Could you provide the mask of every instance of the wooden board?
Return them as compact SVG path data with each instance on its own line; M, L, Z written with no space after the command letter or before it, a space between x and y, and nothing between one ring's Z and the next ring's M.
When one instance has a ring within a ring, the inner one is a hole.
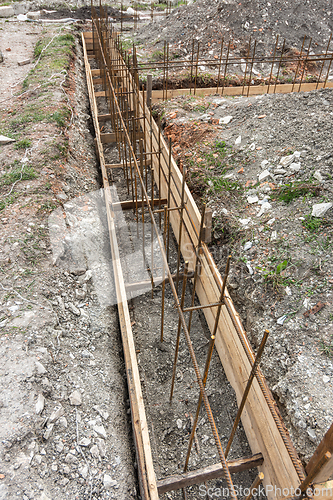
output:
M327 432L318 446L315 452L311 458L306 468L307 475L310 474L312 469L316 464L325 454L328 451L332 453L332 458L328 461L315 478L315 483L322 483L330 479L333 479L333 422L331 426Z
M264 85L250 86L249 95L257 95L278 93L288 93L301 91L306 92L316 89L317 85L316 83L302 83L301 88L299 84L295 84L294 90L292 84L280 84L275 87L271 84L268 90L268 85ZM217 87L209 88L197 88L195 95L199 97L203 96L214 95L237 96L243 95L247 96L248 87L238 86L240 87L225 87L223 90L221 86L217 91ZM190 89L172 89L167 91L167 97L168 99L179 96L186 95L194 95L194 88ZM163 99L163 91L159 90L152 90L152 102L157 102ZM325 88L333 88L333 82L326 82ZM324 88L324 82L318 83L318 89Z

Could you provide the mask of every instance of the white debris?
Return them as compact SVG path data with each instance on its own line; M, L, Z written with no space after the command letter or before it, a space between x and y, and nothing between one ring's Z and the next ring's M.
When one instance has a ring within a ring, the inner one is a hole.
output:
M241 139L242 141L241 136L238 136L236 140L235 141L235 145L240 145L241 143Z
M251 276L252 275L254 274L254 271L250 263L248 262L246 262L246 265Z
M242 224L244 226L250 225L248 224L251 222L251 218L246 218L248 219L239 219L240 224Z
M291 163L289 167L292 171L296 172L300 171L301 167L301 163L299 161L298 163L294 162L292 163Z
M269 163L269 161L267 160L263 160L261 163L261 168L264 169L266 168Z
M303 307L306 309L308 309L310 305L310 300L309 298L305 298L305 299L303 303Z
M226 208L222 208L222 212L225 214L228 214L228 210Z
M271 209L272 205L269 202L265 201L262 205L260 211L258 212L257 217L259 217L263 214L270 209Z
M259 174L258 175L259 180L260 182L265 179L271 176L271 174L267 169L265 170Z
M107 436L106 431L103 425L97 426L99 425L94 425L93 428L94 431L100 436L104 439L107 439Z
M4 145L12 142L15 142L15 140L11 138L5 137L7 136L0 135L0 145Z
M314 217L320 217L324 216L327 211L333 206L333 203L329 202L330 203L325 203L317 204L313 205L312 210L312 214L310 214Z
M252 151L254 151L256 147L256 143L251 143L250 147L249 145L249 150Z
M292 294L292 292L290 288L290 287L287 286L285 289L286 294L289 296L293 295Z
M258 202L259 200L258 196L256 195L252 196L248 196L247 199L248 203L252 204Z
M113 480L110 475L105 474L103 480L103 484L105 489L109 489L118 485L117 481Z
M281 316L281 317L277 319L277 323L280 325L283 325L284 321L287 319L287 315L285 315Z
M252 245L252 243L253 242L249 241L245 243L244 246L244 251L246 251L250 249L251 249Z
M182 420L181 419L177 419L176 423L178 428L178 429L182 429Z
M56 422L60 417L64 415L64 408L60 405L59 407L54 409L54 410L50 416L49 418L49 422L52 423Z
M271 235L270 240L273 241L277 240L277 231L272 231Z
M135 13L134 9L130 7L128 7L126 13L130 15L134 15Z
M272 225L275 221L275 218L270 219L267 223L268 225Z
M323 377L323 381L324 383L328 383L330 381L330 377L325 375Z
M311 428L308 428L307 431L308 435L312 441L315 441L316 439L316 435L315 431Z
M38 361L35 361L35 363L37 371L38 374L41 375L45 374L47 371L45 367Z
M297 151L295 151L292 155L288 155L281 158L280 163L282 165L285 167L289 166L295 160L300 158L301 153Z
M82 404L82 399L81 395L79 391L75 390L69 397L70 403L72 405L78 406Z
M233 118L233 116L229 115L219 119L219 124L222 125L226 125L230 123Z
M314 173L313 177L320 182L323 182L324 180L319 170L318 170Z
M36 414L40 414L43 410L44 409L45 399L43 395L43 394L40 393L38 396L37 402L36 405Z

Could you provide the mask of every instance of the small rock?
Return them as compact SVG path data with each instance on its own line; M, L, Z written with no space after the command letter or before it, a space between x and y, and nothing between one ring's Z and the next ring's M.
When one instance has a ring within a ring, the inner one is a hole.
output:
M9 138L5 136L1 135L0 136L0 145L4 145L10 143L15 142L15 139Z
M247 199L248 203L252 204L258 202L259 200L258 196L256 195L252 196L248 196Z
M86 282L90 281L92 278L92 272L91 270L87 270L84 276L83 281Z
M54 472L55 472L59 469L58 468L57 464L52 464L51 466L51 470Z
M254 274L254 271L250 263L251 262L246 262L246 265L251 276L252 275Z
M81 301L85 300L86 296L86 292L84 290L80 289L76 289L75 292L75 296L77 300L83 300Z
M219 119L219 124L222 125L226 125L230 123L233 118L234 117L229 115Z
M63 468L63 473L65 474L69 474L71 470L69 466L68 465L64 465Z
M277 168L275 170L274 168L274 172L273 170L274 174L280 175L278 174L283 175L287 173L287 171L285 169Z
M64 447L64 445L62 441L58 441L60 442L57 442L56 447L55 447L57 452L60 453L63 451Z
M71 453L68 453L65 458L65 462L68 464L72 464L77 462L77 460L78 460L76 456Z
M286 294L289 296L293 295L292 294L292 292L290 288L290 287L287 286L285 289Z
M322 203L313 205L312 210L312 214L310 214L314 217L319 217L317 218L324 216L327 211L333 206L333 203L329 202L330 203Z
M60 485L62 486L66 486L68 484L69 480L68 478L64 478L60 481Z
M277 238L277 231L272 231L270 239L271 241L275 241Z
M257 215L257 217L259 217L271 208L272 206L269 202L265 201L266 202L262 203L261 208Z
M99 453L102 458L106 456L106 445L104 439L98 438L96 440L99 452Z
M36 405L36 414L40 414L43 410L44 408L45 400L44 396L40 393L38 396L37 402Z
M104 488L108 490L109 489L118 485L117 481L113 480L110 475L105 474L103 480Z
M245 243L243 249L244 247L244 251L246 251L250 249L251 249L252 245L252 243L253 242L249 241Z
M40 500L52 500L47 496L45 496L47 495L43 492L40 497Z
M330 381L330 377L325 375L323 377L323 381L324 383L328 383Z
M95 409L105 421L106 420L109 418L109 413L107 411L100 407L96 405L92 407L94 408L92 409Z
M281 317L277 319L277 324L282 325L283 325L284 321L287 319L287 315L285 315L281 316Z
M103 425L99 426L94 424L93 429L98 435L104 439L107 439L107 435L105 429Z
M301 163L297 162L299 163L294 162L292 163L291 163L289 167L292 171L296 172L300 171L301 167Z
M240 145L241 143L241 139L242 141L241 136L238 136L236 140L235 141L235 145Z
M43 436L45 440L49 439L50 436L52 432L54 425L53 423L49 424L48 423L46 430L43 435Z
M39 361L35 361L35 365L37 370L37 373L40 375L42 375L48 372L47 371L45 368Z
M322 176L319 170L317 170L313 175L314 178L320 182L323 182L324 181Z
M69 397L70 403L72 405L78 406L82 404L82 400L81 395L79 391L75 390Z
M307 430L308 435L311 440L314 441L316 440L316 434L314 430L312 428L308 427Z
M85 466L81 467L78 468L78 471L81 476L85 479L88 477L88 468L86 464Z
M261 167L262 169L266 169L266 168L269 163L269 161L267 160L263 160L261 163Z
M66 417L60 417L57 423L61 425L62 427L67 428L68 425Z
M267 178L271 176L271 174L267 169L258 174L258 176L259 182L260 182Z
M30 64L30 59L23 59L25 60L18 61L18 65L20 66L24 66L25 65Z
M181 419L177 419L176 424L178 428L178 429L182 429L182 421Z
M64 415L64 409L61 405L55 409L54 410L49 418L49 422L52 423L53 423L57 420L62 416Z
M91 444L91 439L90 439L86 437L85 437L81 439L78 444L81 446L87 447L88 446Z
M38 454L36 454L34 458L35 461L40 465L42 461L42 456Z
M78 316L82 315L81 314L80 308L79 310L75 305L70 302L67 305L68 310L74 314L74 315Z
M99 451L97 445L93 445L90 449L90 452L93 457L97 459L99 458Z

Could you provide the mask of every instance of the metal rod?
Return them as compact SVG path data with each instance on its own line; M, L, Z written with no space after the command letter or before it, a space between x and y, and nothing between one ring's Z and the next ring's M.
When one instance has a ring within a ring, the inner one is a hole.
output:
M223 80L222 91L222 96L224 93L225 81L227 72L227 68L228 64L230 49L230 40L229 40L226 59L225 66L225 68Z
M225 289L230 267L231 256L229 256L227 260L224 277L221 289L220 296L220 304L216 313L214 326L208 350L204 372L202 381L205 388L208 376L208 374L210 365L214 349L216 334L220 318L221 311L224 298ZM188 465L193 442L198 421L201 407L202 403L202 396L200 393L195 417L190 437L186 459L185 461L184 472L186 472Z
M250 73L249 77L249 81L247 93L247 96L249 96L250 87L251 83L252 72L254 63L255 56L256 46L257 41L255 40L254 44L253 53L253 57L252 57Z
M218 72L217 85L216 92L218 95L219 85L221 69L222 55L223 51L224 37L222 37L221 46L220 54L219 67Z
M301 59L303 51L304 45L306 38L306 36L304 36L302 45L300 55L300 59L299 57L298 63L296 67L295 73L293 81L292 88L291 92L293 92L297 76L299 69Z
M264 473L260 472L255 479L250 488L250 490L249 494L245 497L244 496L244 500L250 500L252 497L257 495L257 490L261 482L263 481L264 477Z
M318 77L316 88L317 90L318 88L318 87L322 73L325 63L325 61L323 61L321 68L320 73ZM329 39L325 54L325 59L327 56L328 52L332 37L332 34L331 34Z
M195 75L194 90L194 96L196 93L197 80L198 68L199 53L200 47L200 43L198 40L197 46L197 50L196 67Z
M172 156L172 143L170 138L169 141L169 153L168 174L168 202L167 204L168 208L172 208L170 207L171 195L171 176ZM170 219L169 210L167 213L167 259L169 263L169 253L170 233Z
M248 47L246 58L246 63L244 75L243 82L242 91L242 95L244 95L244 91L246 80L247 69L248 67L249 57L251 45L251 38L250 36Z
M181 326L181 322L179 317L178 326L177 337L175 351L172 380L171 384L170 397L170 404L171 402L173 397L174 387L176 372L177 363L179 348L180 340ZM181 298L181 302L180 303L182 308L184 307L186 288L187 280L188 266L189 264L187 260L185 263L183 282Z
M309 54L312 41L312 39L311 37L309 44L307 52L307 55L303 65L303 69L302 71L301 78L298 90L298 92L300 92L303 79L305 71L306 64L307 58Z
M162 297L161 318L161 342L163 342L164 328L164 322L165 302L165 266L164 261L163 259L163 264L162 281L163 279L162 286ZM166 250L166 234L167 214L167 207L164 207L164 247Z
M260 345L253 365L250 374L238 411L236 416L228 443L225 452L226 459L229 452L240 420L249 392L259 364L269 334L269 330L265 330L262 340Z
M277 35L276 40L274 51L272 64L269 79L267 91L267 94L269 94L270 84L271 86L271 80L273 72L275 60L276 52L278 44L279 36L280 35Z
M183 226L184 206L185 185L186 183L186 168L184 164L183 166L183 172L181 196L180 207L180 220L179 225L178 244L177 265L176 290L177 289L178 291L179 273L180 259L181 255L182 233Z
M285 40L284 38L283 45L281 51L281 57L280 55L278 70L275 82L274 89L274 94L276 93L276 89L277 83L279 76L281 66L282 62L283 56L285 45Z

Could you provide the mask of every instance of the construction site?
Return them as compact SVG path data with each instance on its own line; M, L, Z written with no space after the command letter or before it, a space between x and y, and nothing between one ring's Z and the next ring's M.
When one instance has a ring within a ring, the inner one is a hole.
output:
M0 247L0 499L142 499L333 499L333 222L333 4L328 0L315 2L206 0L161 3L124 1L111 3L14 2L0 5L0 216L1 220Z

